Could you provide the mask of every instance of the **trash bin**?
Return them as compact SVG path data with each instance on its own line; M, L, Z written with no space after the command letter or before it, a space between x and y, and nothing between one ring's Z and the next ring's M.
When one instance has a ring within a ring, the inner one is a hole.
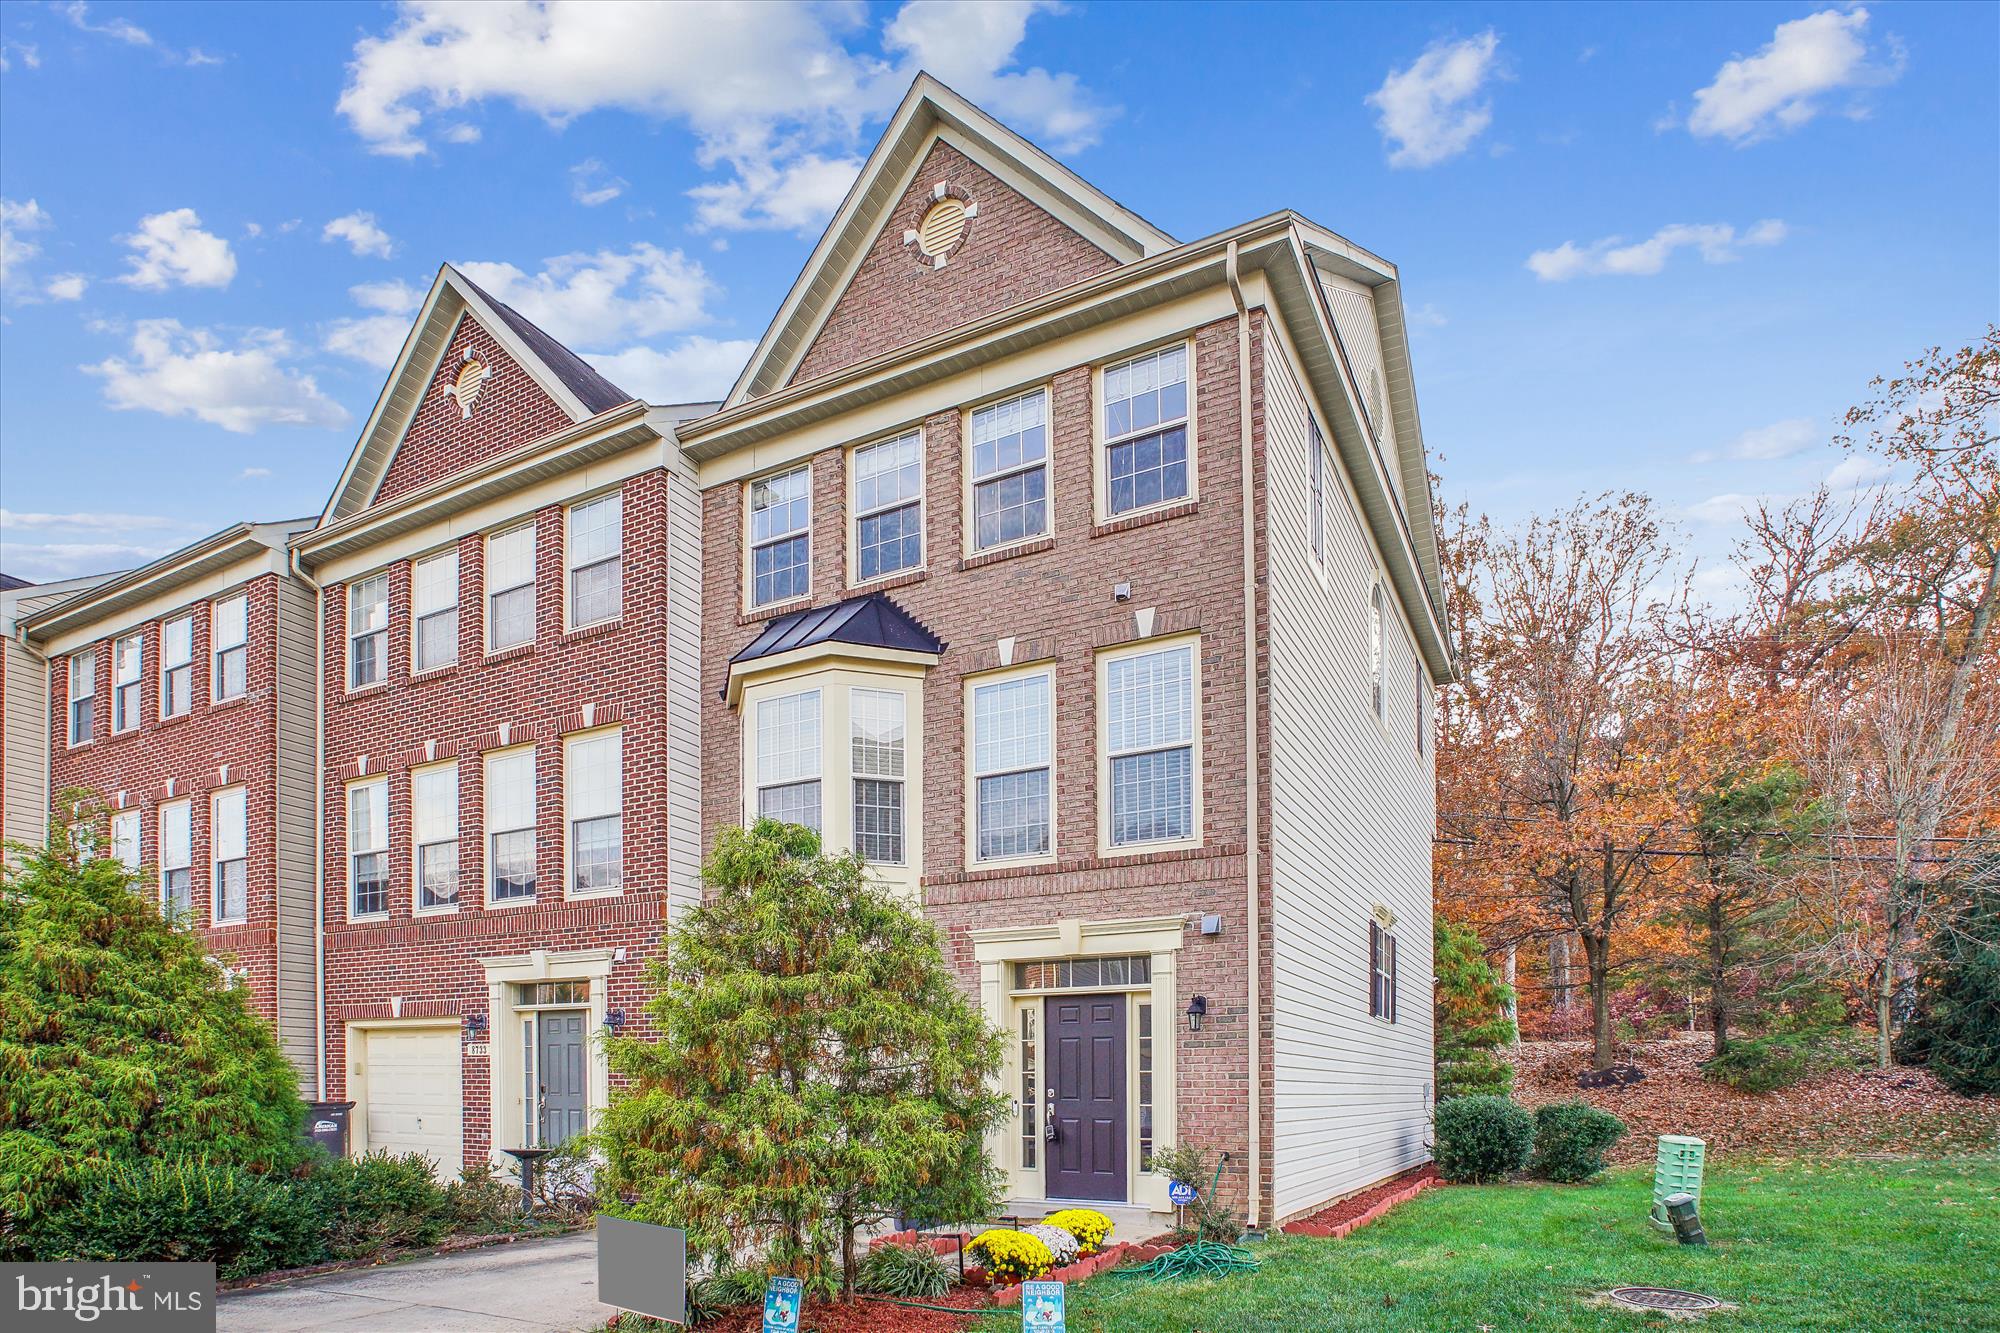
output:
M348 1156L349 1118L354 1103L350 1101L309 1102L304 1128L304 1138L322 1147L332 1156L342 1158Z

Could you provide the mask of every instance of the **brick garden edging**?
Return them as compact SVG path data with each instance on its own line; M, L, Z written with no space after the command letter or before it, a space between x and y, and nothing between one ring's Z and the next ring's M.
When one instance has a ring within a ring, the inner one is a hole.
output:
M1412 1180L1377 1199L1357 1216L1335 1223L1319 1223L1309 1217L1284 1224L1282 1231L1288 1234L1335 1238L1343 1238L1429 1188L1445 1183L1433 1175L1425 1175ZM1334 1209L1322 1210L1322 1214L1336 1210Z
M1093 1255L1081 1258L1071 1264L1053 1269L1038 1280L1069 1283L1080 1282L1106 1269L1117 1266L1127 1258L1130 1245L1121 1241ZM1021 1298L1021 1284L1016 1283L993 1291L995 1304L1001 1306L1018 1305Z

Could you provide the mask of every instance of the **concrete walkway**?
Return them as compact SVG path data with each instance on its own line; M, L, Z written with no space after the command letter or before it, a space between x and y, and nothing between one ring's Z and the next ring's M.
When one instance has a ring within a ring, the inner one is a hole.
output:
M561 1237L516 1243L313 1278L221 1296L217 1317L221 1333L302 1333L327 1329L344 1333L439 1333L490 1329L495 1333L575 1333L600 1327L616 1310L596 1300L595 1235L585 1231Z

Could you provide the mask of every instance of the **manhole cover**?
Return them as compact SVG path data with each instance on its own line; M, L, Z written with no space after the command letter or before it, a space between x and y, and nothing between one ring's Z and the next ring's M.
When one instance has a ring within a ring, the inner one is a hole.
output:
M1713 1297L1689 1291L1655 1287L1629 1286L1611 1290L1608 1294L1613 1300L1630 1307L1645 1310L1683 1312L1697 1312L1721 1308L1722 1302Z

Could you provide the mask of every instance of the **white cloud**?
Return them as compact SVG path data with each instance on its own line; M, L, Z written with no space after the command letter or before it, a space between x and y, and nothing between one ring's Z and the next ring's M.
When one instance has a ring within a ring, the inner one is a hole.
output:
M140 565L167 553L201 530L201 525L180 517L116 512L43 513L0 510L0 567L13 574L36 580L52 580Z
M1830 9L1777 25L1772 40L1753 56L1732 58L1721 66L1711 84L1696 91L1686 126L1695 137L1721 137L1740 147L1801 126L1815 118L1835 96L1849 93L1844 108L1849 114L1865 114L1865 106L1852 95L1893 81L1901 75L1903 60L1892 37L1886 61L1872 61L1864 34L1870 18L1867 8Z
M1830 490L1841 491L1857 489L1885 480L1891 475L1892 469L1880 460L1863 455L1853 455L1844 459L1829 472L1824 483Z
M322 241L342 240L347 244L354 255L387 258L393 254L394 242L380 226L372 212L358 210L332 220L325 224L322 233Z
M153 47L157 44L150 33L125 19L113 18L102 23L92 23L89 18L89 6L82 0L73 0L57 7L78 30L105 36L125 44L142 47Z
M1627 244L1622 237L1609 237L1582 246L1568 240L1556 248L1532 253L1526 264L1542 281L1559 282L1582 276L1648 276L1660 273L1674 252L1688 247L1697 250L1704 262L1712 264L1734 261L1741 246L1772 246L1785 238L1789 230L1781 220L1764 220L1740 232L1728 224L1670 224L1645 240Z
M314 378L284 364L293 350L281 330L251 330L232 348L208 330L186 328L173 318L141 321L133 328L129 359L118 355L81 369L102 379L105 402L115 410L148 410L172 417L190 416L236 433L250 433L267 425L336 426L347 421L347 411L319 391Z
M1736 459L1755 461L1779 460L1794 456L1814 444L1819 436L1819 429L1814 419L1801 417L1788 419L1744 432L1730 447L1729 454Z
M569 168L572 197L585 207L595 207L616 199L628 188L629 182L609 171L601 161L594 157Z
M664 352L640 345L615 354L590 355L587 359L613 383L645 401L657 403L680 403L718 400L725 395L753 351L756 343L750 340L716 340L694 334Z
M458 265L477 286L517 309L556 338L574 348L603 348L693 327L707 318L705 302L716 290L702 266L678 250L666 251L646 242L621 252L572 253L548 259L541 272L531 277L510 263L470 262Z
M1407 311L1407 322L1414 328L1441 327L1448 325L1448 317L1432 303L1427 302L1413 310Z
M483 135L479 127L466 123L460 123L448 126L441 132L441 137L447 142L461 145L479 142Z
M1364 100L1378 111L1377 126L1392 147L1388 160L1395 167L1428 167L1462 153L1492 122L1491 104L1478 96L1497 73L1497 35L1491 29L1470 39L1434 41L1410 66L1391 70L1380 87Z
M1696 521L1710 525L1728 525L1739 521L1765 497L1740 493L1724 493L1695 503L1688 508L1688 516Z
M851 6L787 3L735 6L612 6L564 0L536 6L410 0L387 31L357 42L337 109L373 152L409 158L430 152L430 134L455 142L470 128L456 117L487 99L511 102L559 127L590 111L613 108L685 124L697 138L699 164L728 174L693 191L699 227L817 229L853 178L858 130L890 110L921 62L1061 151L1089 144L1111 112L1093 102L1072 76L1012 67L1026 23L1047 4L939 7L917 1L900 9L881 35L888 59L868 53L866 12Z
M199 215L189 207L143 217L136 233L119 239L135 252L126 260L133 270L116 281L148 290L162 290L171 286L226 287L236 274L236 259L227 241L201 229Z
M425 290L398 279L389 281L358 284L348 289L350 297L365 308L400 315L412 314L421 303L425 295Z
M271 468L259 466L246 466L238 476L242 480L267 479L274 475Z
M12 511L0 507L0 531L14 532L63 530L75 533L117 534L137 530L184 529L192 527L186 520L164 516L109 512L84 512L62 513Z
M53 276L46 283L43 289L48 298L55 301L74 301L82 299L88 285L88 280L83 274L67 273Z
M147 545L120 543L60 543L26 544L0 541L0 569L35 582L47 582L138 567L175 550L175 544Z
M0 73L12 70L14 60L18 59L25 68L37 69L42 65L37 44L19 42L10 39L0 42Z
M362 308L380 313L357 317L336 319L327 325L322 338L323 349L384 370L394 364L409 333L410 318L424 298L425 291L399 279L388 281L359 284L348 288L350 297Z
M23 202L0 198L0 287L18 277L23 267L40 253L40 243L26 238L27 233L43 231L54 225L51 217L33 198Z

